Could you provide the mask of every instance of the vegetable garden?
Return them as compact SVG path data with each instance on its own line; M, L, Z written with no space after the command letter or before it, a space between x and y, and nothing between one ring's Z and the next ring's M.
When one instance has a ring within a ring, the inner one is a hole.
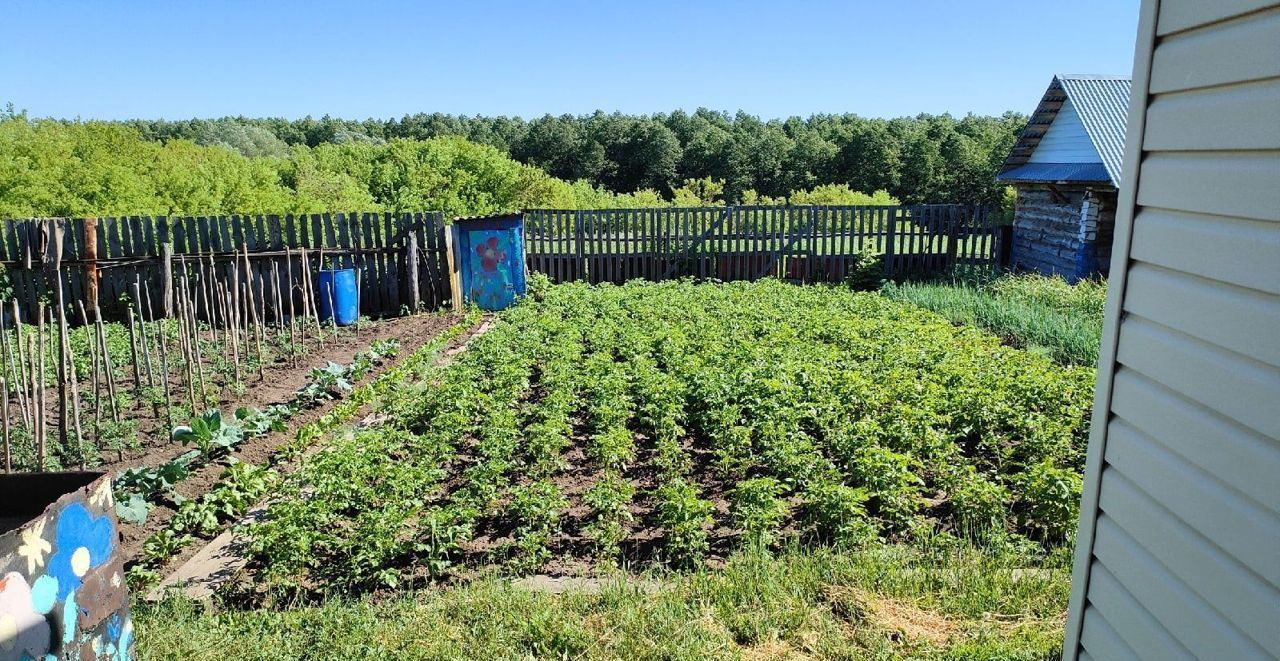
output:
M623 286L571 284L539 287L448 366L419 381L401 383L378 400L383 422L338 437L282 481L262 523L250 528L254 596L320 597L498 574L591 575L611 567L680 569L716 566L739 549L859 548L888 541L1008 549L1033 559L1065 544L1074 528L1094 373L1000 344L999 338L876 294L824 286L798 287L775 282L713 284L632 282Z

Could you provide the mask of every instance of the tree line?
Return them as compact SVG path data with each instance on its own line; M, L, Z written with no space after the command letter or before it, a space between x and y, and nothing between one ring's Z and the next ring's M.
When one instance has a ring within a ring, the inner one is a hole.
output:
M297 119L230 117L214 119L128 121L145 139L159 141L181 139L204 145L224 145L250 157L284 156L297 146L316 148L324 145L383 144L396 139L424 140L454 136L494 148L522 163L538 167L555 178L624 193L652 191L669 200L691 179L723 183L723 200L782 199L794 192L829 185L856 191L883 191L907 203L1000 203L1004 193L993 177L1028 118L1012 111L998 117L970 115L958 119L948 114L880 119L847 114L824 114L767 121L743 112L733 114L703 109L649 115L607 114L545 116L535 119L418 113L397 119L350 120L330 117Z
M727 201L726 182L708 177L688 180L663 192L648 187L620 194L582 178L571 181L552 176L538 166L516 161L498 148L451 134L431 138L345 139L309 144L286 144L260 125L226 121L211 121L193 138L147 136L135 126L119 122L34 120L12 110L0 114L0 218L154 215L274 214L340 211L441 211L450 216L529 208L637 208L673 205L698 207ZM738 198L759 204L895 204L899 202L883 190L866 195L842 183L788 191L785 196L771 197L747 188Z

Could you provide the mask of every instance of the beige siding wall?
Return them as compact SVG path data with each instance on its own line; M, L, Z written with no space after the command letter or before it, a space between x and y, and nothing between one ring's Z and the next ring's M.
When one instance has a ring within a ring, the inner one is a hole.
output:
M1122 190L1093 438L1090 443L1065 658L1268 659L1280 657L1280 3L1251 1L1143 0Z

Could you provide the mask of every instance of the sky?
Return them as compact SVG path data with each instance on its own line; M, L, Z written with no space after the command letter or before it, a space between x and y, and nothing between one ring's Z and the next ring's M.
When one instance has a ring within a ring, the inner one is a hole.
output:
M922 0L560 1L482 1L418 2L384 0L284 2L7 0L0 16L0 107L9 102L34 117L101 119L249 116L386 118L421 112L533 117L600 110L642 114L703 107L774 118L850 112L869 117L892 117L922 113L999 114L1009 110L1031 113L1054 73L1129 74L1132 64L1139 0L1099 0L1060 2Z

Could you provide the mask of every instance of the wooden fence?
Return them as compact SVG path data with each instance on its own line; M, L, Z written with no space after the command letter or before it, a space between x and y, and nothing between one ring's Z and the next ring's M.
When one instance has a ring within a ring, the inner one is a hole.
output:
M805 282L832 282L844 280L865 249L881 256L884 276L894 278L939 273L958 265L993 267L1007 263L1009 227L1000 225L998 208L968 205L918 205L910 206L747 206L613 210L526 210L525 240L529 270L547 273L555 283L577 280L620 283L633 278L660 280L690 276L730 281L775 277Z
M309 290L302 274L325 266L358 269L362 315L393 316L404 309L438 308L450 300L443 215L434 213L350 213L274 216L144 217L6 220L0 227L0 256L24 321L34 319L41 303L64 303L69 319L79 320L78 302L92 311L96 301L105 318L123 319L122 297L133 297L134 287L158 315L165 314L187 281L190 293L205 290L242 291L259 305L263 319L274 319L302 309L302 295ZM1008 227L1000 226L998 209L970 205L919 205L911 206L747 206L613 210L526 210L525 237L528 268L558 281L621 282L634 278L657 280L686 277L746 280L774 277L804 282L830 282L844 280L864 250L880 255L886 278L938 273L957 265L994 266L1007 263ZM218 318L218 303L192 294L198 317L208 320Z
M243 291L259 304L264 319L273 319L287 311L302 309L304 267L309 273L321 268L358 268L361 313L372 316L394 315L406 308L436 308L450 299L444 253L444 220L441 214L340 213L292 216L134 217L87 219L4 220L0 256L24 321L34 319L41 302L66 304L69 319L79 319L77 303L83 302L91 313L96 302L106 318L123 318L122 296L134 297L135 286L159 316L169 310L185 278L194 292L210 281L237 295ZM218 313L217 303L195 294L192 300L200 317L209 320Z

